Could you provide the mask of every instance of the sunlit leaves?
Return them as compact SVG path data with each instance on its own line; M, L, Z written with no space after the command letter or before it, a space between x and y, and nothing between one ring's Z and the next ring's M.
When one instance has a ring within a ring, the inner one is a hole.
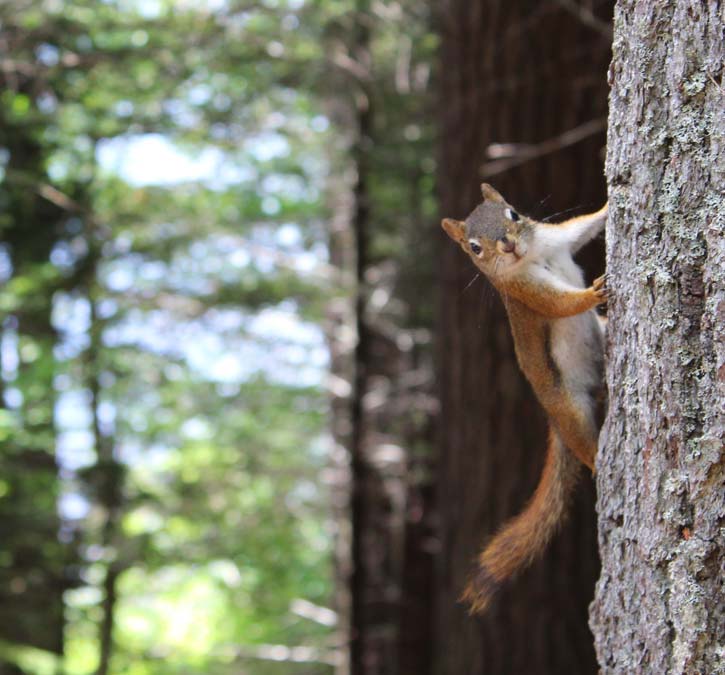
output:
M31 446L49 461L48 471L9 483L0 501L43 490L45 507L61 509L65 539L79 541L83 586L67 594L66 673L88 672L97 666L103 580L108 568L121 569L113 669L125 672L238 672L233 644L323 640L330 630L289 616L289 603L299 595L324 605L330 597L329 542L322 487L325 399L318 387L326 364L321 331L304 319L319 319L333 279L325 265L321 186L327 169L323 151L328 124L310 92L294 88L320 74L319 24L299 21L302 3L227 4L212 11L199 3L38 2L19 10L0 8L4 32L12 41L14 64L28 64L8 77L0 106L0 145L10 154L6 178L0 188L14 269L0 293L0 309L16 323L6 354L16 355L16 370L4 372L6 413L0 420L0 433L10 440L2 457ZM100 148L123 148L153 138L160 139L167 159L145 156L158 176L181 155L208 168L189 178L139 181L140 166L131 164L127 172L107 161ZM53 455L60 463L61 489Z

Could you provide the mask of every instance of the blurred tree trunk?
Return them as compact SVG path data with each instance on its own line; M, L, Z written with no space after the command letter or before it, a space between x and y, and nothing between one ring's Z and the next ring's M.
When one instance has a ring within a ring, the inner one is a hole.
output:
M351 404L351 440L350 449L352 480L351 490L352 544L351 592L352 596L350 658L352 675L387 672L384 662L388 659L392 644L390 631L379 631L379 621L389 622L391 617L386 590L391 582L391 571L386 559L389 551L389 528L387 516L391 510L382 475L370 456L369 438L371 431L364 404L371 376L373 336L366 316L369 297L365 276L370 265L371 235L369 181L369 155L373 125L373 102L368 80L359 78L354 113L355 126L351 151L355 174L352 190L352 213L351 223L356 257L355 266L355 296L354 307L356 342L354 353L354 371ZM351 57L369 76L371 67L370 32L367 0L358 0L352 35Z
M69 566L75 562L75 552L67 540L59 540L60 520L56 503L60 489L55 452L55 417L57 364L53 352L57 337L52 324L53 294L59 282L46 273L50 254L58 239L63 213L53 204L38 195L32 187L46 178L43 150L29 130L0 114L0 148L7 154L4 178L0 183L1 235L0 245L9 262L8 283L25 290L23 302L14 305L5 298L0 316L0 339L11 338L4 345L0 378L17 399L12 402L0 397L0 413L4 414L3 451L0 455L0 474L4 487L0 508L0 540L4 549L0 566L0 641L29 645L59 654L63 653L63 594L72 584ZM24 80L14 85L22 91L32 89L32 82ZM6 76L1 75L0 83L11 94ZM9 431L22 424L23 433ZM6 422L14 417L17 422L9 427ZM0 670L4 669L3 654L0 658Z
M722 528L725 505L723 449L725 445L725 206L723 195L725 172L725 111L722 86L725 23L721 3L661 3L631 0L617 3L607 166L611 202L607 268L611 286L608 378L610 404L598 466L600 546L604 565L591 618L602 673L713 674L723 672L722 646L725 641L725 597L722 591L725 551Z
M587 610L598 573L593 484L582 471L582 485L568 521L546 555L500 594L485 617L472 619L457 601L481 547L497 528L522 508L539 480L546 442L546 425L542 412L515 361L507 318L498 297L458 248L439 231L442 293L439 329L439 372L442 410L438 478L442 546L438 595L437 672L443 675L494 673L498 675L596 673L592 636L587 627ZM575 207L582 211L598 209L605 200L602 155L607 99L606 71L610 50L607 2L596 14L573 3L512 3L478 0L449 0L441 4L439 19L441 41L440 96L440 199L442 215L463 219L480 200L479 182L490 181L521 211L537 218ZM602 249L588 250L588 277L603 270ZM499 144L518 144L507 149Z
M346 181L339 178L331 182L328 200L332 213L329 226L328 246L331 266L338 270L340 291L327 305L326 336L330 357L330 378L329 383L331 431L334 445L331 455L331 504L335 525L334 562L335 566L334 607L337 614L336 644L340 646L342 655L335 670L335 675L350 675L350 664L346 650L350 640L351 609L352 597L350 582L352 571L351 541L352 529L350 521L349 494L351 481L349 455L351 432L350 384L354 377L351 353L351 337L354 331L354 309L350 294L348 277L354 265L351 226L351 190Z
M96 462L92 475L96 485L96 499L103 512L100 542L106 552L105 575L102 587L103 595L100 605L101 617L98 628L99 638L99 660L95 675L106 675L110 672L114 651L114 636L118 598L118 581L123 568L119 561L120 522L124 503L124 489L125 469L114 453L114 438L102 428L100 411L103 401L101 378L104 368L103 355L103 332L105 323L98 315L98 265L100 257L99 247L95 240L96 234L91 230L89 238L92 251L89 257L87 285L86 290L90 310L89 345L86 355L86 383L90 396L90 405Z
M330 304L328 334L331 355L333 428L339 477L344 474L345 462L339 459L348 454L350 531L338 517L338 581L348 582L338 591L337 607L341 623L340 638L348 638L349 658L338 670L338 675L397 675L404 672L426 675L432 667L432 630L433 527L431 519L432 483L429 468L433 430L430 390L433 384L430 336L433 279L425 260L431 248L419 245L424 210L422 156L409 142L406 154L394 150L402 134L397 126L416 123L421 112L410 113L410 98L425 99L424 84L406 99L391 78L389 54L375 62L374 43L383 41L381 18L366 0L359 0L352 12L330 29L330 53L344 52L343 66L331 73L330 115L345 137L344 157L333 181L330 260L341 272L342 292L352 291L352 303L338 297ZM342 492L336 489L336 510L342 513ZM404 60L398 59L395 74L401 76ZM387 203L388 190L395 195L395 203ZM394 221L394 232L385 222Z
M410 491L407 474L411 469L410 445L417 432L407 433L396 427L396 418L407 413L401 404L409 399L395 381L415 368L413 360L390 337L382 311L371 302L372 292L381 291L393 297L399 267L386 267L373 253L376 230L372 215L372 196L370 187L375 171L371 163L371 151L382 139L376 136L376 93L371 85L372 77L371 28L375 25L366 0L359 0L351 50L351 57L371 78L358 80L351 150L355 179L352 186L351 223L356 258L354 274L356 288L354 309L356 341L351 406L351 482L352 544L350 664L353 675L396 675L404 666L419 675L429 672L431 660L426 657L430 648L431 621L428 589L432 575L431 556L420 549L420 541L429 534L421 520L409 522L411 496L423 501L422 492Z

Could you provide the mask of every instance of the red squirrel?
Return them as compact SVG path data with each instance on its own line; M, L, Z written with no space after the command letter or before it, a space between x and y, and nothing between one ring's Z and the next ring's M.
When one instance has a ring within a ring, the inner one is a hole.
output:
M603 394L603 323L593 309L606 300L605 279L601 276L585 289L583 273L571 256L603 229L607 216L607 204L595 213L574 218L559 224L537 222L516 212L493 187L484 183L481 187L484 200L464 221L444 219L441 224L447 234L459 244L500 293L509 317L518 362L551 422L544 470L534 495L521 513L504 525L478 557L479 568L464 591L462 599L469 604L472 613L484 612L497 589L541 554L562 521L579 473L577 459L593 471L598 439L596 411Z

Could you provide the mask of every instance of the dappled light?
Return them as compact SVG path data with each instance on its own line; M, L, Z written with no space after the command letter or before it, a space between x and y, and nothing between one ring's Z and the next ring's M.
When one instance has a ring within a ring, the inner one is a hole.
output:
M330 125L321 102L293 82L319 59L318 31L303 2L109 2L32 0L0 7L3 94L0 103L0 144L2 364L0 513L4 522L4 550L0 560L3 611L0 629L0 661L33 673L107 673L238 672L252 662L266 672L266 663L305 662L324 674L335 664L332 557L334 527L328 485L321 477L328 465L325 378L329 362L323 329L324 303L337 292L329 283L324 191L332 157L323 149L331 143ZM23 616L16 630L5 620L13 614Z

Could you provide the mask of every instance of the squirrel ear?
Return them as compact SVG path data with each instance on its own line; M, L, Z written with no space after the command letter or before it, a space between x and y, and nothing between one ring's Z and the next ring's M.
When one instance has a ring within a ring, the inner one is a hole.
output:
M452 239L458 243L462 243L465 239L465 222L447 218L442 220L441 224L443 228L449 236Z
M488 200L496 202L505 203L504 199L498 191L494 189L491 185L486 183L482 183L480 187L484 200Z

